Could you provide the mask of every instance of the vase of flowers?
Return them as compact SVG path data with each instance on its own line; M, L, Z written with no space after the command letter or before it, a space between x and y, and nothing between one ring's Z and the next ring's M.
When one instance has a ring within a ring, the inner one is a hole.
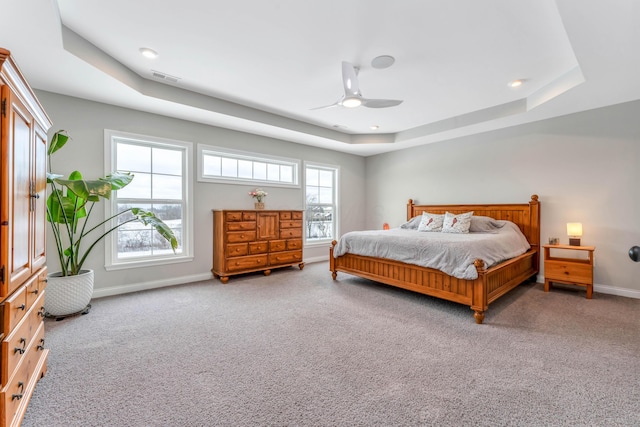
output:
M249 194L251 197L256 199L255 205L255 209L264 209L264 204L263 199L267 196L267 192L261 189L258 188L254 190L249 192Z

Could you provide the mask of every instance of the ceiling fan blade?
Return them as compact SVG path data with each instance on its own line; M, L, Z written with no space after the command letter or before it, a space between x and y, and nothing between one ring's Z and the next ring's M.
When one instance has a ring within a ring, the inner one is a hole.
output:
M361 96L359 89L359 84L358 82L356 70L354 66L348 62L344 61L342 63L342 70L343 84L345 93L345 97L350 97Z
M404 101L400 100L375 99L366 99L362 98L362 106L370 108L386 108L396 106L402 103Z
M343 102L344 97L342 97L332 104L318 107L311 108L310 110L317 110L330 108L338 106L341 106L342 100Z

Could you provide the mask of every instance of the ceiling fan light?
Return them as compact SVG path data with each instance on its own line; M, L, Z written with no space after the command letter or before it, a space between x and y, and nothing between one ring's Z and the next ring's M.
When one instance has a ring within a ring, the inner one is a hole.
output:
M144 57L152 59L158 57L158 53L152 49L144 47L142 48L139 49L139 50Z
M354 108L359 106L362 104L362 100L360 98L354 97L347 97L349 98L345 98L342 102L342 105L347 108Z

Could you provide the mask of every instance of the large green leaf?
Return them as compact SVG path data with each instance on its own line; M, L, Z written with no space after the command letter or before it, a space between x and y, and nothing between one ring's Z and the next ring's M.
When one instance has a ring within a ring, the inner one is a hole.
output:
M109 175L104 178L100 178L100 181L109 182L111 185L114 192L126 186L133 180L134 176L131 172L115 172Z
M66 187L78 197L89 201L96 202L102 197L108 199L111 197L112 185L110 182L101 180L78 180L68 179L68 180L57 178L55 182Z
M162 236L169 242L174 253L178 246L178 242L177 239L172 231L167 224L166 224L152 212L139 208L133 208L131 210L132 214L141 222L145 225L150 225L154 227L158 232Z
M55 190L47 197L47 208L50 214L48 219L49 221L63 224L70 223L75 220L76 224L77 224L78 219L85 217L87 214L83 204L79 203L79 199L73 194L65 196L61 190ZM75 229L75 225L74 223L73 229Z
M53 135L48 148L48 156L54 153L65 145L69 138L66 134L64 130L60 130Z

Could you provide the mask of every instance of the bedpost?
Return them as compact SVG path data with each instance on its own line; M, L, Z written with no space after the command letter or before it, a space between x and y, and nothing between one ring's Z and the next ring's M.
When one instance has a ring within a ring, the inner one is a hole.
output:
M537 256L534 257L534 269L539 272L540 264L540 258L541 254L540 247L540 204L538 200L538 195L533 194L529 203L530 209L530 232L528 237L531 246L537 250Z
M335 267L335 258L333 254L335 245L337 244L337 243L336 239L331 242L330 253L330 271L332 272L332 276L333 280L337 280L337 271Z
M412 217L413 219L414 205L414 201L413 199L409 199L408 201L407 208L407 221L409 221Z
M487 296L486 275L485 262L481 259L475 259L474 265L478 273L478 278L474 280L473 289L472 304L470 308L474 311L474 317L477 324L482 324L486 315L484 314L488 307Z

